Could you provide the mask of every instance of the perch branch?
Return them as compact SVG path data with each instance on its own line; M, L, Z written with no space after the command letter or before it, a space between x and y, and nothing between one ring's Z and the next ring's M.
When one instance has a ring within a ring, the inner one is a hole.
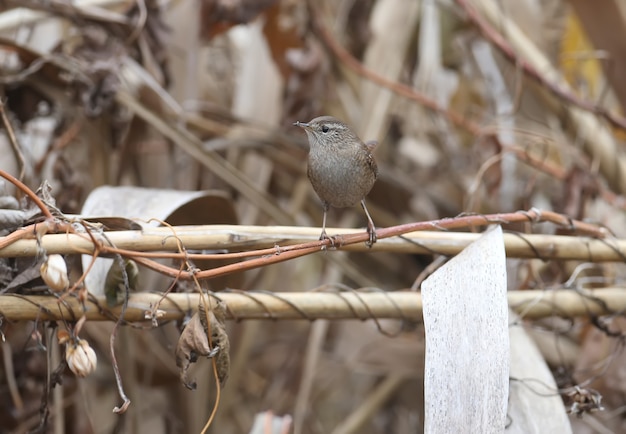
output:
M49 234L41 236L39 243L33 239L16 239L12 234L0 239L0 257L14 257L35 256L41 248L49 253L72 254L92 254L95 250L105 255L119 254L169 276L190 279L191 273L157 263L149 258L166 257L174 259L248 259L244 261L194 273L197 278L204 279L263 266L314 253L330 246L331 240L315 241L319 233L319 228L221 225L145 228L141 231L119 231L107 232L105 237L93 231L88 234L83 233ZM570 219L566 216L551 212L534 210L524 212L484 215L468 215L423 222L418 222L377 229L378 241L372 250L401 253L455 255L480 235L475 233L429 232L433 230L466 229L495 224L551 222L570 231L590 235L592 237L511 233L504 234L506 250L509 257L548 259L573 259L593 262L626 260L626 241L607 237L608 231L601 227ZM368 239L368 232L348 229L327 229L336 247L357 252L367 250L363 243ZM192 250L212 250L223 253L197 253ZM169 255L153 251L170 251ZM180 252L181 244L187 251Z
M306 292L295 292L277 293L248 291L244 292L222 292L215 295L228 306L228 319L269 319L273 320L314 319L402 319L419 322L422 317L422 300L420 292L409 291L386 292L382 291ZM611 287L591 290L560 289L556 290L529 290L511 291L507 293L510 307L524 318L534 319L553 315L567 317L610 314L626 310L626 288ZM9 321L30 320L55 320L80 318L83 314L91 321L112 321L120 315L121 306L109 309L105 299L89 300L83 305L75 297L66 297L62 303L52 296L28 296L7 294L0 296L0 315ZM161 322L181 319L197 309L200 293L175 293L164 296L154 293L131 293L124 319L129 322L148 321L153 308L158 304L157 319Z

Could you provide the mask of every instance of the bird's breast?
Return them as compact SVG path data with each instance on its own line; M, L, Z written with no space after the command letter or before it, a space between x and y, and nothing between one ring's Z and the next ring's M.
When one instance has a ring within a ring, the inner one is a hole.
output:
M310 151L308 161L308 175L314 189L322 201L327 203L334 207L347 207L356 205L369 193L376 179L376 170L368 162L368 153L359 154L357 158L349 155L337 153L318 153Z

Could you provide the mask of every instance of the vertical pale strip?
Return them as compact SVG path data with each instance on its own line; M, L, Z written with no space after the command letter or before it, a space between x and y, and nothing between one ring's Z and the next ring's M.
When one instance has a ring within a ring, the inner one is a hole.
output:
M282 112L283 80L272 58L269 45L263 33L263 20L257 20L245 26L237 26L230 31L230 37L237 49L239 67L236 73L232 112L237 116L273 128L278 127ZM242 171L261 189L268 190L274 166L271 160L261 152L246 152ZM240 223L254 223L260 212L259 204L248 200L240 200L237 204L238 215L243 217ZM229 159L236 161L240 151L236 149L231 149L228 154ZM229 132L230 139L236 137L239 133L236 127Z
M431 95L436 94L435 99L440 103L447 103L447 101L441 101L438 92L432 92L432 87L438 82L437 77L441 72L442 68L441 61L441 20L439 10L439 6L435 0L423 0L419 32L417 55L419 60L414 72L413 81L418 89Z
M571 434L572 428L562 398L557 392L558 388L548 365L534 342L528 335L522 326L522 322L514 312L510 312L511 320L510 336L511 342L511 378L516 380L511 381L507 434L537 434L548 433ZM556 341L556 337L552 335L552 346Z
M424 397L425 401L425 434L452 433L494 433L503 432L505 427L509 384L509 369L510 357L506 284L505 253L501 227L491 229L427 279L422 285L423 309L426 343Z
M419 15L421 1L411 0L379 0L375 5L371 15L370 24L372 32L372 38L367 48L364 58L365 66L389 79L397 80L405 63L405 59ZM369 79L363 78L361 92L361 104L363 111L358 130L359 136L365 140L380 140L386 123L392 96L392 92L373 83Z
M230 30L229 35L237 49L239 67L236 72L236 85L232 110L233 114L244 119L257 122L268 127L278 126L282 111L283 80L272 58L268 43L263 33L263 23L260 19L245 26L238 26Z
M490 45L485 40L477 40L472 42L471 47L477 66L480 70L485 80L489 85L486 94L491 100L497 114L497 135L502 143L515 143L516 139L514 134L515 120L513 116L515 109L513 101L501 72L493 56ZM527 187L516 177L517 157L510 153L504 153L500 163L502 173L506 175L502 177L498 193L499 197L499 210L504 211L514 211L516 199L520 197L519 190Z

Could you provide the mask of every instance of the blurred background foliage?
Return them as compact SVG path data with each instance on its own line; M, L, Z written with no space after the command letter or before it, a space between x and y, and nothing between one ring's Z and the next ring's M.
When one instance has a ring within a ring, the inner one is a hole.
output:
M319 226L323 210L306 177L306 138L292 123L327 114L351 124L363 140L378 140L379 179L368 198L368 207L378 227L471 213L511 212L536 206L605 225L618 237L625 237L626 162L624 157L626 85L626 4L620 0L498 0L261 0L6 0L0 3L0 90L5 113L17 136L0 135L0 167L22 178L33 189L47 180L59 210L78 214L91 191L101 185L128 185L163 189L223 191L230 200L223 219L230 222L235 208L239 224ZM406 324L396 339L384 338L371 323L245 322L230 325L232 368L211 433L249 433L255 413L265 410L294 415L299 433L415 433L422 428L423 332L420 325ZM113 324L86 324L84 330L99 355L99 370L85 381L67 375L43 432L200 432L215 398L207 363L195 373L200 390L189 392L179 382L172 352L179 332L173 324L153 330L125 329L120 337L120 368L133 405L123 417L110 413L117 399L108 356L108 338ZM626 362L619 345L625 320L618 316L609 323L613 336L587 320L565 321L550 319L530 326L561 387L589 384L602 395L607 412L572 419L576 433L623 431ZM392 290L409 288L434 258L404 255L329 252L247 272L226 284L243 290L298 291L335 283ZM3 323L2 433L35 430L43 419L44 383L59 356L44 324ZM578 262L510 261L509 289L552 287L568 281ZM624 282L623 264L589 264L575 277L607 286ZM364 227L365 220L359 208L330 211L329 226ZM34 267L30 261L4 260L2 282L11 282L19 271ZM386 393L373 410L360 406L382 388ZM361 411L363 423L352 432L342 422ZM140 290L165 291L168 283ZM13 195L12 187L5 183L2 195Z

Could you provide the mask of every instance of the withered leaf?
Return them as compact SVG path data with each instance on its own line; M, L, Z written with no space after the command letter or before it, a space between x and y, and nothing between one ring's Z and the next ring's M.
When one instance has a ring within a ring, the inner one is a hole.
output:
M180 336L176 350L176 362L180 370L180 380L188 388L192 390L196 389L196 382L188 380L187 373L191 363L195 363L200 355L209 358L215 358L218 377L221 387L224 387L229 374L230 364L229 350L230 346L229 339L225 327L225 306L223 302L213 303L213 309L206 314L202 303L200 303L198 312L194 314ZM211 336L211 346L208 339L209 328Z
M105 278L104 290L108 307L113 307L124 302L125 297L127 296L126 287L127 282L129 291L138 289L139 270L135 262L131 260L119 257L114 260Z

